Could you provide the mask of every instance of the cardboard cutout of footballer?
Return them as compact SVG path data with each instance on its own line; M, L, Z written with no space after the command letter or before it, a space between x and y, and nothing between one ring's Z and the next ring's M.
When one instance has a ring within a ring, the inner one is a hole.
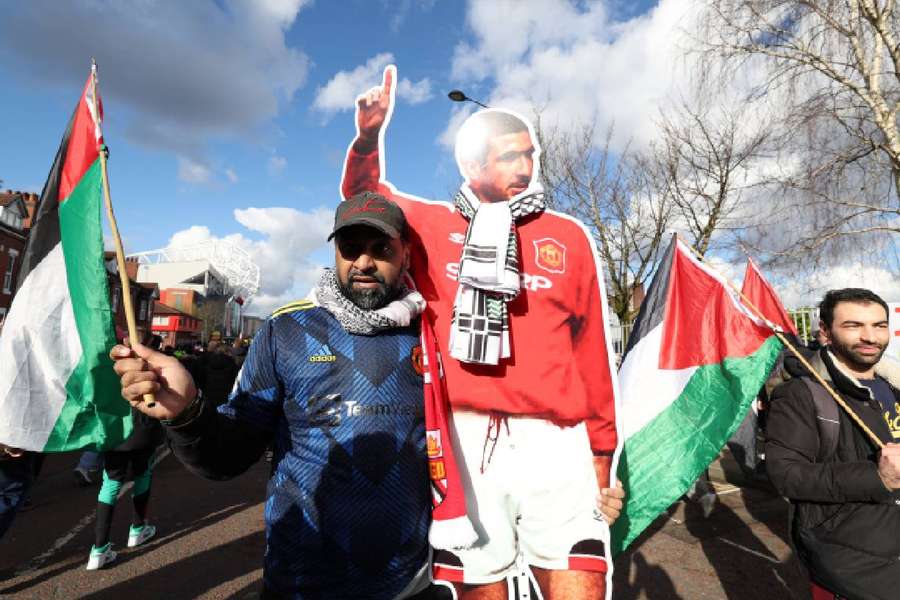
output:
M468 512L481 536L472 548L435 553L435 578L480 586L505 586L521 552L543 588L571 582L566 598L596 598L611 592L608 528L598 509L600 489L609 494L610 469L617 443L615 367L607 329L606 294L596 249L589 231L575 218L547 209L538 176L540 150L531 122L510 110L492 109L477 111L462 124L454 152L463 182L452 202L432 201L398 191L386 178L384 138L393 111L396 68L385 68L383 83L358 97L356 115L357 135L348 149L340 191L345 199L363 191L375 191L396 201L406 214L412 251L410 273L428 305L424 315L437 342L459 447ZM509 505L520 506L521 513L509 514Z

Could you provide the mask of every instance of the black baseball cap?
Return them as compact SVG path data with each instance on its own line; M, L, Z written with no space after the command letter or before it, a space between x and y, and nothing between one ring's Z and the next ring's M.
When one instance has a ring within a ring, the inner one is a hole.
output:
M384 196L375 192L367 191L355 195L348 200L341 202L336 210L333 230L329 236L328 241L332 240L339 230L354 225L367 225L375 228L392 238L398 238L405 237L407 224L403 211L397 204Z

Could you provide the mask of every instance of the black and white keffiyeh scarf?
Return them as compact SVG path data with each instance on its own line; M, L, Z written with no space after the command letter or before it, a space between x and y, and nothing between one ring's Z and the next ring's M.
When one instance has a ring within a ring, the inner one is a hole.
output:
M409 326L412 320L424 311L426 304L424 299L419 293L404 286L399 297L380 309L368 310L358 307L349 299L342 292L334 269L325 269L310 296L311 300L331 313L348 333L360 335L375 335L386 329Z
M541 212L545 209L544 194L540 189L506 202L481 203L467 186L463 186L455 197L454 203L458 211L469 221L459 269L459 285L454 305L450 336L450 355L463 362L496 365L499 360L510 356L509 330L507 303L515 298L520 290L520 265L516 240L516 222L529 215Z

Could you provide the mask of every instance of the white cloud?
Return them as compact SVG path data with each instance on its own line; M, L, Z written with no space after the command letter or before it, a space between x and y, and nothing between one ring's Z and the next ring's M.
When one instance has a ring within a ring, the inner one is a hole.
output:
M318 89L313 104L313 109L323 112L329 117L338 111L349 110L354 106L355 98L361 93L373 86L377 85L381 78L384 67L393 62L394 58L392 53L381 53L369 59L364 65L358 66L350 71L340 71L323 86Z
M609 27L603 3L595 0L580 9L567 0L548 0L537 2L521 2L517 0L474 0L469 3L467 24L474 35L474 43L462 42L455 48L453 64L453 77L457 79L472 79L479 80L499 74L505 67L526 65L530 56L555 48L562 50L575 49L578 44L590 41L602 42Z
M178 163L178 179L186 183L194 185L203 185L221 188L223 183L232 185L237 183L241 180L233 168L228 167L220 169L211 165L204 159L196 160L186 157L179 157L177 161Z
M381 83L384 67L394 62L394 55L388 51L374 56L352 70L339 72L323 86L317 90L312 109L321 113L326 122L338 112L353 110L358 95ZM422 103L433 97L430 79L424 78L415 83L406 78L401 78L397 84L397 97L413 105Z
M880 265L873 265L869 259L841 264L812 266L799 264L790 272L761 268L763 275L770 283L787 309L794 309L817 306L828 290L852 287L869 289L879 295L887 302L900 302L900 279L891 270ZM719 257L707 255L704 260L713 268L740 287L745 275L746 259L739 262L728 262Z
M473 105L467 103L453 108L450 119L446 128L438 137L438 142L446 148L452 151L455 146L456 135L463 122L473 113L475 109Z
M827 290L834 289L856 287L870 289L888 302L900 302L900 278L889 270L882 267L870 264L859 263L830 266L822 266L804 277L786 277L779 281L773 282L784 304L789 307L812 306L817 305Z
M684 52L693 43L687 36L695 28L696 10L706 4L689 0L659 0L653 9L623 21L615 21L607 9L613 3L608 0L470 0L467 11L467 35L454 49L452 72L454 85L493 106L511 108L529 117L538 106L545 126L566 130L567 126L596 119L597 142L601 145L608 126L614 126L613 152L621 151L628 144L637 149L645 147L657 134L660 110L670 110L679 97L690 97L690 78L698 57ZM841 254L841 265L800 265L790 273L767 273L788 307L816 304L827 289L854 286L869 287L889 300L900 299L900 279L886 261L853 263L858 257ZM705 99L710 110L707 122L719 122L725 112L740 108L743 94L763 75L759 63L749 61L733 74L728 86ZM774 206L784 212L783 198L767 188L748 190L732 216L740 225L769 214ZM755 162L738 175L740 183L749 185L770 173L789 169L798 159L793 156L771 156ZM766 103L745 107L741 121L747 128L739 133L739 138L773 117L767 110L782 107L778 90L771 90ZM767 229L773 238L784 239L810 221L810 214L780 215ZM452 150L457 128L475 106L455 107L437 142ZM743 275L744 263L734 264L712 257L712 261L737 282ZM870 256L884 256L883 251L866 248ZM724 230L713 242L732 233Z
M211 232L207 226L194 225L186 229L181 230L172 235L166 247L182 247L193 246L213 239Z
M789 273L762 268L763 275L770 282L785 307L789 309L817 306L828 290L855 287L870 289L888 302L900 302L900 279L888 268L871 264L867 261L849 262L843 264L810 266L799 264ZM740 287L745 273L746 261L731 263L714 256L707 256L706 260L711 266Z
M34 0L6 6L0 24L0 52L14 59L6 62L12 71L55 87L61 85L80 90L89 69L85 57L96 56L100 69L100 89L104 97L115 100L117 119L125 123L126 135L136 143L177 153L196 162L203 159L207 142L214 137L244 134L277 116L280 105L289 101L306 80L310 60L301 50L287 46L286 33L309 0L268 0L256 2L241 0L197 0L189 2L144 1L132 4L105 0L60 3L52 0Z
M184 158L179 158L178 163L178 178L182 181L193 184L209 184L212 180L212 171L207 165Z
M409 79L405 79L400 80L397 90L397 96L412 105L424 103L433 97L430 79L425 78L413 84Z
M414 7L423 12L429 12L434 6L437 0L382 0L382 3L386 9L392 10L393 14L389 22L390 30L395 33L399 31Z
M279 174L284 171L286 167L288 162L286 158L276 155L274 155L269 158L268 163L268 171L270 175L275 175Z
M312 254L325 248L328 244L326 240L333 224L333 209L321 208L306 212L284 207L250 208L234 210L234 219L249 231L259 235L262 239L252 239L241 233L237 233L222 237L216 236L205 226L195 225L175 233L169 241L169 246L187 246L215 239L227 240L247 251L260 269L261 277L259 292L248 306L248 312L265 316L274 309L288 302L305 296L314 283L323 265L311 258Z
M699 55L685 51L693 46L700 10L709 4L692 0L659 0L654 7L637 16L617 21L611 13L612 0L473 0L468 4L466 37L455 47L452 68L453 85L492 106L511 108L530 118L539 109L544 128L571 134L573 126L594 125L595 145L602 147L610 127L613 132L610 148L614 156L626 149L645 150L660 133L659 122L663 112L676 122L686 118L675 110L681 99L705 109L704 122L708 126L724 122L729 114L737 114L740 125L736 138L741 143L758 130L759 123L775 123L774 115L786 105L781 98L788 90L771 89L765 99L748 105L744 94L765 75L759 61L749 60L729 72L729 83L706 94L694 91ZM771 188L749 188L713 240L715 249L736 235L735 231L770 217L776 201L784 208L784 195L773 194ZM747 161L734 175L733 183L747 187L772 173L785 173L797 160L796 156L769 156ZM437 142L451 151L464 114L455 109ZM787 219L779 218L770 229L779 227ZM789 239L773 232L771 240Z
M615 124L614 150L620 150L631 140L644 144L651 138L659 108L671 94L676 83L686 78L686 65L682 62L681 31L692 14L690 0L661 0L656 7L644 14L624 22L611 21L603 1L581 3L559 0L526 3L513 0L472 0L466 20L472 37L456 45L451 76L465 89L488 83L492 88L486 103L518 110L528 116L535 106L541 107L545 124L562 127L597 117L599 137L604 135L606 126Z
M309 292L316 284L325 265L317 265L310 262L296 268L293 273L293 286L285 292L278 294L267 293L264 289L254 296L251 303L246 306L246 313L263 317L267 316L280 307L297 300L305 298Z
M288 27L292 24L300 10L306 5L312 3L312 0L255 0L256 6L260 13L269 17L281 24L284 28Z

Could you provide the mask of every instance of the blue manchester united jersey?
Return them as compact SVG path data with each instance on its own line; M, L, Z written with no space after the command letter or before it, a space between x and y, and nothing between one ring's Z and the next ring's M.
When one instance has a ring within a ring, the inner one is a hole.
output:
M267 589L296 598L354 598L391 599L404 589L428 560L427 534L430 523L430 503L424 435L423 386L417 325L368 336L348 334L331 314L319 307L306 307L275 314L255 338L229 401L218 410L225 416L252 423L275 438L273 472L268 486L265 513L266 528L265 579Z

